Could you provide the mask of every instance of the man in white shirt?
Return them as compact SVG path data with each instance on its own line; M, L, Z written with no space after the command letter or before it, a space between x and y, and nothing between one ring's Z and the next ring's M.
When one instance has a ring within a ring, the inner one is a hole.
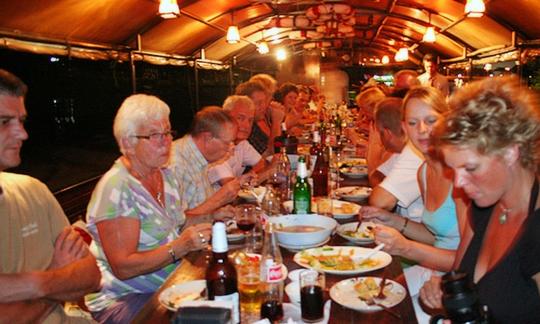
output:
M423 209L423 204L417 180L417 171L423 161L422 155L414 147L408 140L405 132L402 126L402 114L401 99L395 98L387 98L378 105L375 114L375 126L380 135L383 144L387 150L394 153L390 158L378 167L377 171L382 180L379 184L375 186L369 200L370 205L392 211L395 207L397 213L414 221L421 222L421 217Z
M223 109L229 113L236 122L237 126L237 131L234 149L232 153L225 161L221 161L211 166L208 172L208 178L213 185L218 187L228 182L241 177L247 167L252 167L252 174L258 173L264 169L266 165L265 161L257 151L247 140L250 135L255 115L255 107L251 99L247 96L234 95L227 97L223 105Z
M438 65L437 58L431 54L426 54L423 58L423 65L426 72L418 76L418 81L424 86L431 86L440 90L442 94L446 97L449 95L449 85L448 81L446 77L438 73Z

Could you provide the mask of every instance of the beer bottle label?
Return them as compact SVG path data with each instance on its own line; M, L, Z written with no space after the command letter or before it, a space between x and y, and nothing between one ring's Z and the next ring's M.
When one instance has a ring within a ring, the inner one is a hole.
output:
M233 306L232 312L233 322L236 323L240 323L239 304L239 294L240 293L236 292L228 295L216 296L215 295L214 300L219 301L228 301L232 302L232 306Z
M268 266L266 269L266 282L277 282L282 280L282 274L283 276L282 269L282 265L280 264L275 264Z
M296 214L306 214L310 213L309 209L310 201L304 197L299 197L295 198L295 204L294 206Z

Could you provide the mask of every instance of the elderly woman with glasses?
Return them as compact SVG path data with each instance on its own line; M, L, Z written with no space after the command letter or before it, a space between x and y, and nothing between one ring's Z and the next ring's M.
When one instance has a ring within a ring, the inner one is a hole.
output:
M87 216L88 226L93 238L91 249L95 256L102 274L102 284L101 291L86 296L86 303L94 318L101 323L129 323L136 313L159 287L187 253L205 248L211 232L211 224L203 223L188 227L178 234L178 230L185 224L184 208L180 195L179 185L171 170L164 168L169 158L173 135L169 120L169 107L161 100L153 96L139 94L131 96L125 100L118 111L114 121L113 131L122 155L97 184L88 207Z

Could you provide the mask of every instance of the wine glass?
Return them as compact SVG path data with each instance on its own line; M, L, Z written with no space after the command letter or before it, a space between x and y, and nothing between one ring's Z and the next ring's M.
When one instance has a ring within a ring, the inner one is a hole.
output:
M253 240L254 238L253 233L257 220L255 206L250 204L244 204L236 206L236 213L235 217L236 223L238 228L244 232L246 244L246 252L254 252L255 246Z

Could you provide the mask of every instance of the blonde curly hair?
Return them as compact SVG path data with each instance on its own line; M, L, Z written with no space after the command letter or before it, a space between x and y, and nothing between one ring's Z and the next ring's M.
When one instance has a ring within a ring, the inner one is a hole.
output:
M434 134L438 144L443 145L466 146L474 148L481 154L499 154L505 148L516 144L519 148L521 165L525 168L537 171L540 152L540 106L537 94L521 85L517 79L512 77L501 77L499 78L490 78L472 83L456 92L451 98L449 104L451 109L445 116L444 120L438 124Z

